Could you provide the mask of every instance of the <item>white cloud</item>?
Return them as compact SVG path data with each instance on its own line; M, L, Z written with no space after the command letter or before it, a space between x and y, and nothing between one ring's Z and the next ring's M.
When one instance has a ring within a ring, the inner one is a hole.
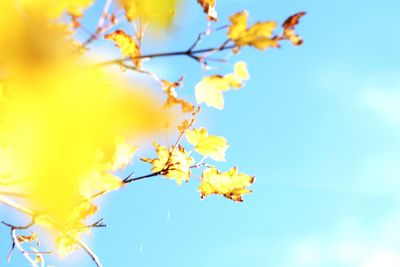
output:
M399 209L394 209L396 210L378 223L371 224L360 221L358 223L353 220L349 224L349 219L345 219L330 231L326 229L323 234L313 234L302 240L297 240L288 254L288 266L314 267L329 266L342 267L347 266L358 267L400 267L400 251L398 227L400 223Z
M395 252L388 250L381 250L383 251L379 251L371 256L362 266L363 267L400 267L400 255L396 252Z
M323 252L321 246L318 241L312 240L304 240L295 246L294 251L294 262L296 262L298 267L299 266L320 266L321 262L323 259Z
M360 95L360 100L362 104L373 111L377 115L381 118L391 123L400 124L400 90L390 90L382 88L371 88L362 91Z
M364 254L365 254L367 249L365 244L358 242L354 240L342 240L335 243L332 247L333 258L337 258L338 259L342 262L349 265L356 266L356 265L360 258L362 258Z

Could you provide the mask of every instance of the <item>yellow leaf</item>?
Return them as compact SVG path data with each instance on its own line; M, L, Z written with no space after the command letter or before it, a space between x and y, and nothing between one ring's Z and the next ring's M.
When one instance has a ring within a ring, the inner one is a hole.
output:
M234 40L235 40L239 39L242 34L246 31L247 27L247 23L248 17L249 15L247 11L242 11L238 13L237 13L230 17L231 24L228 30L228 35L229 39Z
M65 257L69 254L74 251L78 248L77 240L79 237L82 231L72 230L68 231L65 231L59 234L56 240L56 245L57 253L61 258Z
M28 209L46 213L47 217L38 219L38 223L59 232L69 231L83 222L97 210L93 207L80 207L75 211L76 203L98 192L114 190L121 186L120 180L111 174L115 168L127 163L134 149L122 140L135 141L153 132L166 118L166 112L158 112L160 106L148 92L128 85L117 79L117 73L113 77L105 75L101 70L81 67L70 62L49 69L32 69L28 72L13 72L13 79L7 80L7 91L10 90L0 108L0 184L18 179L20 183L16 185L18 192L29 194L29 199L26 203ZM65 245L63 250L68 252L69 245ZM63 244L70 244L70 242L59 241Z
M36 224L39 225L46 227L50 229L54 227L53 223L51 221L50 217L42 214L40 214L36 216L35 221Z
M237 89L243 87L243 81L248 79L249 76L246 63L242 62L236 62L234 69L234 73L231 73L224 76L218 75L214 75L205 77L196 85L195 90L196 102L200 104L204 102L208 106L216 108L222 110L224 106L223 92L229 90L233 88Z
M231 23L228 32L228 38L233 41L239 48L243 46L252 46L260 50L264 50L270 47L278 47L279 45L278 40L272 37L273 31L276 27L276 23L272 21L258 22L248 28L247 26L248 12L246 11L242 11L230 17Z
M188 130L186 133L186 138L189 143L195 146L195 150L199 153L204 156L209 157L217 161L225 161L225 153L228 147L227 141L224 137L218 136L213 136L208 134L207 129L201 128L197 130Z
M237 77L242 80L248 80L250 78L246 63L242 61L238 62L237 62L234 67L234 72Z
M214 167L207 169L203 172L202 177L201 183L199 189L202 198L212 194L218 194L230 199L234 201L243 202L242 196L245 194L250 194L252 191L246 188L254 182L254 177L242 173L238 173L238 169L235 167L224 173L222 173Z
M118 1L124 9L128 21L133 21L140 18L146 22L156 26L167 27L171 25L174 16L176 11L178 0L118 0Z
M21 243L21 244L26 242L29 243L33 242L38 241L38 237L37 234L32 232L31 235L18 235L17 238L18 242Z
M162 80L162 87L167 96L167 99L164 104L164 108L168 108L175 105L180 105L181 107L181 111L184 113L189 113L193 112L195 108L194 105L188 102L181 98L177 98L177 94L175 89L182 86L183 80L181 79L178 81L173 83L166 80Z
M136 41L129 35L123 30L120 29L104 36L104 38L110 40L114 42L116 47L120 48L123 57L127 57L131 58L134 64L134 65L139 67L141 63L140 54L140 48Z
M198 3L202 6L203 10L207 15L209 20L212 21L217 21L217 13L215 7L216 3L215 0L198 0Z
M121 140L117 143L116 148L116 150L114 155L112 170L116 170L121 169L127 166L128 165L137 149L137 147L129 144Z
M155 173L159 172L164 176L170 179L174 179L179 186L184 180L185 182L189 181L191 173L189 168L194 164L194 160L188 155L184 148L180 146L175 149L168 150L167 148L156 143L154 143L158 157L154 159L142 158L142 160L149 163L153 165L152 171Z
M30 247L30 249L34 252L35 252L36 255L35 260L36 263L41 264L41 266L44 266L44 258L42 254L42 253L39 252L37 248L33 247Z
M77 242L79 239L81 234L85 232L87 233L89 232L89 228L83 224L83 220L92 215L98 211L98 207L88 201L82 201L74 206L69 216L63 224L62 230L59 232L55 242L56 244L57 253L61 258L66 256L78 248Z
M222 76L216 75L212 75L214 76L205 77L196 85L195 89L195 93L196 101L200 104L204 102L208 106L216 108L222 110L224 106L224 100L222 92L228 90L229 90L229 83Z
M184 120L181 124L177 126L177 128L181 133L185 131L191 126L189 124L191 123L187 120Z
M5 100L5 86L4 84L0 82L0 102L4 100Z
M242 62L237 62L234 67L234 73L228 74L224 77L230 85L231 88L235 89L239 89L243 87L243 81L248 80L250 77L247 69L247 65L245 62L241 61Z
M112 191L118 189L123 186L123 184L119 178L111 174L98 172L93 172L92 174L87 176L85 180L81 183L80 187L80 191L81 195L87 198L89 198L95 194L101 192L107 192Z

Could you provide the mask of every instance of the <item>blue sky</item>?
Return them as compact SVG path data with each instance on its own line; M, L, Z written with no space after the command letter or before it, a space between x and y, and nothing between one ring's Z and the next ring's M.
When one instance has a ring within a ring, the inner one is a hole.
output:
M289 15L302 10L309 12L297 29L305 41L303 46L297 48L285 44L281 49L262 52L246 48L238 55L231 57L229 66L215 65L221 73L229 72L234 62L241 60L248 62L251 78L244 89L226 94L226 106L223 112L206 109L198 124L207 126L212 134L224 135L230 143L226 163L217 165L224 170L236 164L239 170L257 176L253 194L245 197L245 202L239 204L220 197L212 197L200 202L196 180L178 187L174 182L162 179L143 181L117 193L111 194L104 199L100 216L104 216L109 228L97 230L87 239L106 266L120 267L135 266L202 267L206 266L301 267L400 267L400 202L398 196L400 188L400 45L398 13L400 2L395 0L335 1L303 1L219 0L217 5L221 25L226 24L228 15L247 8L253 21L273 19L281 22ZM178 14L178 20L169 38L160 40L148 39L149 51L165 51L186 49L207 24L195 1L187 1ZM186 78L185 90L189 96L202 75L199 65L187 58L178 58L171 60L155 60L147 64L148 68L157 72L160 76L173 80L184 74ZM50 258L48 264L59 266L92 266L86 256L79 252L63 262ZM9 243L8 230L0 226L0 266L4 266ZM25 266L17 252L9 266ZM220 35L201 45L206 47L224 39L221 31ZM147 169L134 164L129 168L145 173ZM11 212L0 208L1 215ZM116 53L111 44L109 53Z

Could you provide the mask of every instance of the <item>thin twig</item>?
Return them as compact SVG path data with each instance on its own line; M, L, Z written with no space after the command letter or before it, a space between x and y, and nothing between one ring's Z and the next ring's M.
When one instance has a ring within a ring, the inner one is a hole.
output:
M133 182L154 177L161 175L164 171L165 170L157 172L142 176L134 178L131 178L131 176L129 176L122 181L124 184L128 184Z
M33 217L34 215L35 217L35 212L34 212L28 208L25 207L10 199L4 196L0 195L0 203L4 203L3 204L8 206L20 212Z
M108 23L106 26L105 23L106 19L113 0L107 0L104 6L100 17L97 24L96 30L87 40L82 43L82 47L86 47L91 43L97 39L98 39L101 34L106 31L113 26L113 23Z
M77 244L88 254L96 265L97 267L101 267L103 266L100 261L97 255L81 240L76 240Z
M30 264L33 267L37 267L37 264L22 247L19 241L18 242L18 237L16 233L16 229L12 228L11 229L11 234L13 242L13 247L16 247L22 254L25 258Z
M120 64L127 61L138 59L147 59L165 57L181 56L185 56L193 58L197 60L198 56L195 55L208 53L209 54L225 50L232 49L236 47L236 45L227 45L227 42L225 42L220 46L216 48L215 47L211 48L202 49L194 50L193 51L187 50L171 52L156 53L140 55L135 57L130 57L122 59L116 59L100 63L94 65L94 67L102 67L116 64Z
M107 17L108 13L109 10L113 1L114 0L106 0L105 4L103 8L102 12L97 24L97 29L101 29L103 26Z
M6 191L0 191L0 195L4 195L12 197L25 198L31 197L27 194L19 193L10 192Z
M31 221L30 223L24 226L19 226L13 225L3 221L1 223L6 226L11 228L12 229L21 230L25 230L31 227L35 224L35 221L36 217L34 216L32 216Z
M171 156L174 151L175 151L182 139L188 129L193 125L195 121L195 117L200 111L200 107L198 106L196 110L192 114L192 116L189 122L186 126L181 132L177 140L174 145L173 144L172 151L170 153Z
M102 218L97 221L89 225L86 225L85 228L100 228L107 227L107 225L102 223L105 221L104 220L104 218Z

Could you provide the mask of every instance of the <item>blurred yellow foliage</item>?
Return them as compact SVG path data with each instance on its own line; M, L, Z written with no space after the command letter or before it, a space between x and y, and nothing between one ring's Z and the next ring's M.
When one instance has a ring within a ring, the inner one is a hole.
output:
M144 23L149 23L152 25L163 27L167 27L171 25L174 16L176 11L178 0L117 0L125 10L126 17L129 21L133 21L137 19L141 19Z
M15 1L21 7L23 11L28 13L28 14L41 17L42 16L48 18L57 18L61 16L65 11L72 15L77 16L81 16L84 9L91 5L95 0L35 0L1 0L4 1Z
M0 0L0 127L0 187L7 187L11 195L21 197L21 201L17 203L0 195L2 202L33 217L32 225L45 226L56 234L57 255L65 256L77 248L81 234L89 231L95 224L87 225L87 218L97 212L98 208L93 202L94 198L112 190L116 190L133 181L160 175L176 181L178 185L190 179L192 169L205 167L199 188L203 198L211 194L219 194L236 201L242 201L242 196L251 192L247 187L253 183L254 177L238 172L236 166L224 174L203 161L208 157L217 161L224 161L228 143L224 137L209 135L206 128L193 129L195 118L201 109L177 95L176 89L183 85L183 77L175 82L160 79L156 74L141 68L141 49L144 33L148 25L164 29L171 25L180 0L117 0L114 7L111 1L103 1L104 6L95 30L88 30L79 20L85 11L96 0ZM179 137L173 146L163 146L154 142L157 157L141 159L151 164L153 173L129 180L122 180L114 174L129 164L137 148L136 144L171 122L170 110L161 109L156 97L136 84L132 85L119 78L115 72L109 73L99 67L118 65L149 75L159 83L167 97L163 108L179 105L182 113L191 113L191 120L185 120L179 127ZM282 35L272 36L277 23L271 21L260 22L248 27L248 13L244 11L230 17L231 23L228 30L228 39L221 47L197 50L197 46L202 36L186 51L147 54L146 58L185 55L206 65L209 54L233 48L234 53L244 46L253 46L260 50L278 46L280 40L289 40L295 45L301 44L302 40L293 30L305 12L300 12L288 18L282 25L283 31ZM233 72L225 75L206 76L195 87L195 101L221 110L224 106L223 92L233 89L240 89L249 76L246 62L236 62ZM102 37L113 42L121 51L123 58L93 65L84 55L90 43ZM210 21L217 21L216 0L197 0ZM130 35L121 28L104 35L121 20L119 11L124 11L126 19L132 24L134 34ZM180 143L184 137L204 159L196 163L190 153ZM73 39L79 29L89 34L87 40L81 43ZM28 236L18 236L20 243L37 241L37 235L33 234ZM36 262L44 265L42 255L37 253ZM131 58L133 65L125 62Z
M63 11L77 12L88 5L93 1L80 0L68 1L32 0L16 1L6 0L0 2L0 8L3 14L0 18L0 67L1 80L0 85L0 185L12 185L18 187L18 191L30 195L24 204L30 209L40 214L40 223L58 231L57 245L60 255L66 255L76 247L76 241L81 233L88 230L84 225L86 218L97 211L97 207L90 203L93 194L117 189L122 186L121 180L113 175L115 171L125 167L131 159L135 149L129 142L136 141L161 128L167 117L154 96L138 86L130 85L115 75L111 75L93 67L86 67L90 62L81 56L70 35L67 25L49 19L59 16Z

